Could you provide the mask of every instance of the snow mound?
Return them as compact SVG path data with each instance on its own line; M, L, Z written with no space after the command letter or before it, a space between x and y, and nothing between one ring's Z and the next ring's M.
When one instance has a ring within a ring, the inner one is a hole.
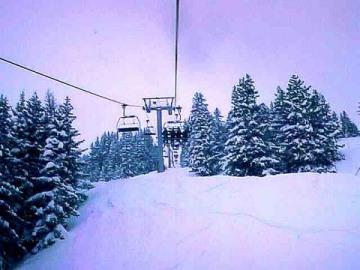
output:
M187 169L171 169L161 174L153 173L128 179L97 184L90 194L89 200L80 210L81 216L70 220L70 231L68 237L36 255L29 258L17 269L157 269L360 269L360 261L357 254L360 249L360 177L355 176L352 169L360 150L360 139L348 140L344 152L351 164L344 160L337 165L345 173L331 174L321 174L309 173L269 176L261 178L255 177L238 178L225 176L207 177L196 177L187 172Z

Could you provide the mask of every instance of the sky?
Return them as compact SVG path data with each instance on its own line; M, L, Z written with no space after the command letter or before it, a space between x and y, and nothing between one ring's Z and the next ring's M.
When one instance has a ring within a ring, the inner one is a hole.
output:
M356 114L360 93L360 20L360 0L287 1L243 0L180 0L178 104L183 106L183 117L188 116L191 107L192 97L196 91L202 91L209 104L210 111L217 107L226 115L229 109L232 88L245 73L250 74L260 95L259 102L271 103L278 85L285 89L291 75L295 74L324 95L335 111L346 110L356 123L360 125L360 116ZM174 62L175 0L108 0L94 1L0 0L0 56L64 80L81 87L126 103L142 105L142 97L172 96L174 92ZM85 146L105 131L113 130L122 111L119 105L79 92L68 87L0 62L0 93L8 97L13 106L16 102L23 89L29 98L35 90L42 97L49 88L60 103L67 95L71 98L77 116L76 125L86 142ZM145 112L140 109L129 109L128 114L138 114L144 125ZM155 115L150 115L150 119L155 125Z

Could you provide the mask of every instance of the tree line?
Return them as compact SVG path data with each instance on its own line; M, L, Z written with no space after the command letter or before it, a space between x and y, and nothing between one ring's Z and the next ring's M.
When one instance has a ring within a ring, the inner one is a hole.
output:
M67 97L63 103L59 105L56 101L52 93L48 92L43 103L35 92L27 101L23 91L14 109L10 106L6 97L0 95L0 233L0 269L6 269L29 252L35 253L56 241L66 236L67 218L78 215L78 207L87 198L83 190L91 187L82 177L82 164L80 160L83 151L78 146L83 142L76 139L79 133L73 126L75 118L70 99Z
M246 74L232 90L231 103L231 108L225 122L218 108L212 115L208 109L208 105L202 93L195 93L191 113L187 122L190 132L189 140L183 147L181 155L181 166L188 167L199 176L214 175L222 172L227 175L238 176L263 176L268 174L306 172L336 172L335 162L344 158L339 152L341 146L338 142L338 138L358 136L359 132L356 125L351 121L346 112L342 112L339 117L330 107L324 96L316 90L309 87L297 76L293 75L290 79L286 90L277 87L274 101L268 106L257 103L258 93L250 76Z
M113 132L105 132L100 138L98 137L90 146L90 154L84 155L83 159L85 162L84 172L92 182L103 181L108 181L117 179L126 178L148 173L157 169L156 147L151 136L145 135L141 130L137 134L133 134L130 132L126 132L122 134L117 134Z

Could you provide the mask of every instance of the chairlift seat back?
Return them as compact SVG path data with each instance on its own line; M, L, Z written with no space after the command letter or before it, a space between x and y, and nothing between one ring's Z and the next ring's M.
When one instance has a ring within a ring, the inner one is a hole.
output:
M117 131L118 133L129 132L139 132L140 130L140 123L138 117L137 117L133 115L129 115L131 116L123 116L119 118L117 125Z
M139 127L134 127L128 126L130 127L124 126L118 127L118 132L135 132L139 131Z

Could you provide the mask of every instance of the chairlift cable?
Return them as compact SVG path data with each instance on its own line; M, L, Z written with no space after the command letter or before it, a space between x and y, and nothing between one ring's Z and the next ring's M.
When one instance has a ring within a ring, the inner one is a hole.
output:
M121 102L111 98L101 95L85 89L74 85L65 81L58 79L54 77L35 70L20 64L14 62L4 58L0 57L0 60L7 63L20 68L36 74L40 76L44 77L62 84L66 85L70 87L86 93L106 100L109 101L122 105L127 105L125 106L141 108L143 107L139 105L126 104L128 103Z
M179 27L179 0L176 0L176 22L175 39L175 91L174 98L175 96L174 104L176 108L177 100L177 86L178 60L178 45Z

